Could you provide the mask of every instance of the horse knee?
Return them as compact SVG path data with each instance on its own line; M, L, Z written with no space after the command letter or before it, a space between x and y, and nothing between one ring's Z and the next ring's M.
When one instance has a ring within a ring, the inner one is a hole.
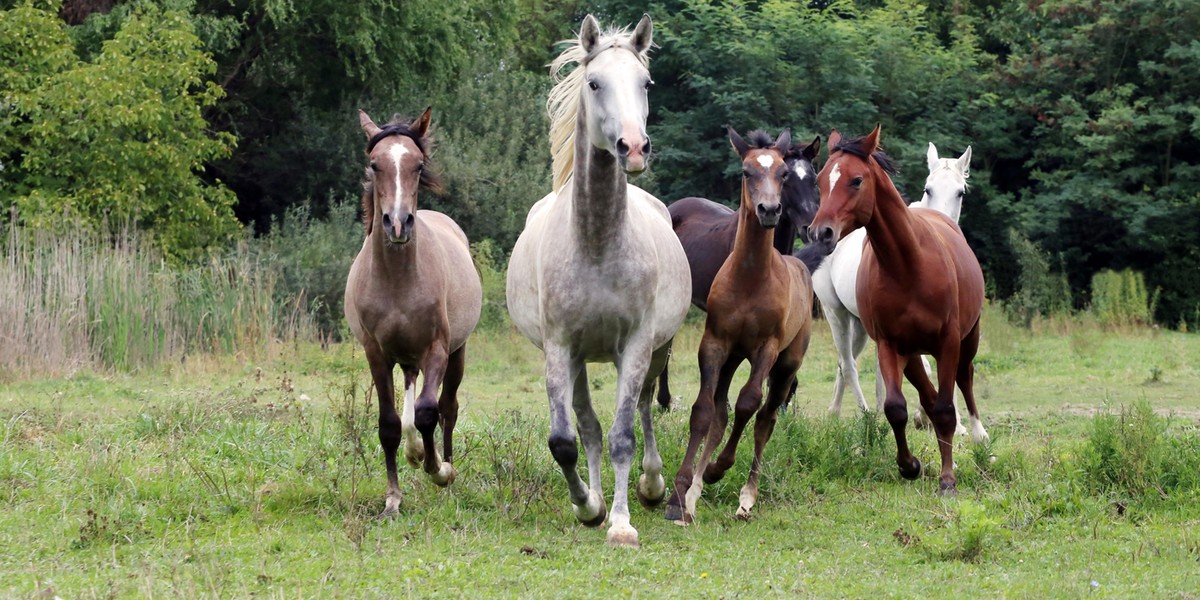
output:
M883 412L889 423L895 427L902 427L906 426L908 419L908 413L907 408L903 402L890 398L884 402Z
M439 412L437 406L422 406L415 409L414 414L414 424L417 430L423 434L432 434L439 422Z
M402 429L400 416L394 413L387 415L381 415L378 424L378 434L382 447L386 450L394 451L400 444L402 440Z
M564 469L572 469L576 466L578 459L578 450L574 436L566 436L552 435L549 439L548 446L551 453L556 462Z
M618 431L614 429L609 434L609 441L610 455L614 464L620 463L632 459L634 453L636 441L632 429L625 431Z

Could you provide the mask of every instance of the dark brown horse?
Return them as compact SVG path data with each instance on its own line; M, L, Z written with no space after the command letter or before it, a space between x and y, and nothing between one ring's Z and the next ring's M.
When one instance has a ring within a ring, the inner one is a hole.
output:
M811 332L812 294L810 271L796 257L780 253L772 246L772 228L777 226L782 214L781 194L786 181L796 175L784 160L791 138L785 130L774 143L764 131L751 132L748 144L730 127L729 138L742 161L743 173L741 198L733 250L716 275L707 298L708 315L698 355L701 373L701 387L691 413L688 446L666 509L666 517L684 524L692 522L703 484L719 481L734 462L736 449L745 428L756 414L754 455L747 484L742 488L737 516L747 519L757 498L763 450L772 433L779 408L790 389L808 346ZM738 395L730 438L714 462L709 462L726 429L728 390L737 367L747 358L752 365L749 379ZM769 381L767 400L763 402L763 380ZM693 464L703 442L698 465Z
M890 178L892 164L880 148L879 126L864 138L845 140L835 131L829 137L830 157L818 178L823 202L809 231L820 241L836 241L861 226L868 232L857 279L857 298L863 328L877 344L880 375L885 389L884 412L893 429L897 445L897 463L902 476L913 480L921 474L921 463L910 453L905 436L908 414L901 388L901 372L913 384L935 429L941 457L940 493L955 494L956 481L953 469L953 439L956 423L952 393L956 382L972 415L977 414L973 392L973 362L980 339L979 323L984 294L984 281L979 263L954 220L939 212L928 208L908 208ZM922 365L920 354L936 356L939 386L935 389Z
M738 220L737 213L724 205L704 198L688 197L676 201L669 206L673 228L687 255L691 274L691 303L706 312L707 299L715 276L732 251ZM788 146L785 155L786 166L790 174L783 184L781 203L782 213L773 232L773 247L783 255L793 254L797 235L808 244L808 226L819 207L819 195L816 185L816 170L812 162L820 150L821 137L817 136L808 146ZM671 398L667 368L660 374L657 401L662 409L669 408ZM816 255L814 248L800 257L814 271L828 251Z
M429 163L431 110L427 109L416 121L392 122L380 128L361 110L360 123L368 140L364 206L366 239L349 272L345 295L345 315L354 334L364 348L379 401L379 437L384 451L388 482L383 516L395 515L401 502L396 458L401 439L405 439L405 456L411 466L422 465L436 485L446 486L453 482L452 437L458 413L457 390L464 373L465 345L480 316L482 297L480 280L472 262L465 234L447 215L417 208L418 188L438 190L441 185ZM403 415L396 415L393 372L397 363L405 374ZM436 454L434 430L442 425L444 460ZM418 372L425 378L419 395L415 394Z

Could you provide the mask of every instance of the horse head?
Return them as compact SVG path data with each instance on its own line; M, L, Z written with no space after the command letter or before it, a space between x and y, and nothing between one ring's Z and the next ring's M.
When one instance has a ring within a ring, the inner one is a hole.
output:
M753 131L749 134L750 142L745 141L732 127L727 127L731 144L742 160L742 183L741 206L743 211L752 210L764 228L773 228L779 223L783 210L782 193L785 182L794 176L784 157L791 148L791 133L785 129L774 142L768 134L760 130Z
M785 156L788 167L794 173L784 183L782 200L784 215L794 226L805 243L810 243L809 226L820 206L820 197L816 182L817 171L812 163L820 151L821 138L818 134L808 146L791 146Z
M939 158L935 145L931 142L928 147L927 156L929 171L921 201L921 206L939 211L949 216L957 222L960 216L963 198L966 190L972 149L970 145L958 159L948 158Z
M363 110L359 111L360 124L368 140L367 151L369 163L365 172L364 195L364 218L367 234L370 235L377 217L388 243L399 245L406 244L412 237L415 224L418 190L424 188L436 192L441 192L441 181L428 163L432 142L430 132L431 106L413 121L396 120L379 128Z
M583 22L579 37L580 46L586 54L583 62L585 87L581 91L589 141L597 149L606 150L614 155L628 174L637 174L646 169L650 150L650 141L646 131L648 108L647 92L652 82L647 66L648 59L646 54L652 43L652 21L648 15L644 15L630 36L612 35L602 37L597 20L589 14Z
M880 149L881 126L877 126L871 133L863 137L845 140L836 129L831 132L828 142L829 158L818 176L818 186L821 191L821 204L809 229L821 243L836 242L855 229L865 226L872 218L875 212L877 185L890 181L890 176L894 171L891 161Z

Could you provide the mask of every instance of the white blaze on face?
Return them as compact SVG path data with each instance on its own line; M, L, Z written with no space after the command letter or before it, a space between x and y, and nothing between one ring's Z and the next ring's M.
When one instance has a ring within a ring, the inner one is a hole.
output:
M829 194L832 195L834 189L840 177L840 165L835 163L829 177Z
M395 193L393 199L393 205L385 209L391 216L394 221L398 222L399 212L401 201L404 196L404 191L402 186L401 171L402 157L408 153L407 148L401 143L395 143L388 149L388 153L392 160L395 174Z
M798 160L795 164L794 172L798 176L801 181L806 180L811 174L811 172L804 162Z
M774 161L773 156L766 154L762 154L757 157L757 161L764 169L768 169L772 166Z

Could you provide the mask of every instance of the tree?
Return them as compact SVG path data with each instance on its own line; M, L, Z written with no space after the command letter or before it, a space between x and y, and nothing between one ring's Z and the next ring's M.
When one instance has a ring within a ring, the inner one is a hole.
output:
M53 10L24 5L0 13L0 38L6 40L0 71L3 75L5 132L0 137L0 154L5 160L0 196L5 204L14 204L23 222L42 226L61 220L70 231L89 230L106 221L112 224L130 223L153 234L170 257L193 258L238 230L232 211L234 195L218 182L209 183L199 177L206 163L229 155L235 141L229 134L211 134L201 112L222 97L221 89L207 79L216 65L204 54L185 14L148 7L130 16L92 60L81 60L75 53L63 24Z

